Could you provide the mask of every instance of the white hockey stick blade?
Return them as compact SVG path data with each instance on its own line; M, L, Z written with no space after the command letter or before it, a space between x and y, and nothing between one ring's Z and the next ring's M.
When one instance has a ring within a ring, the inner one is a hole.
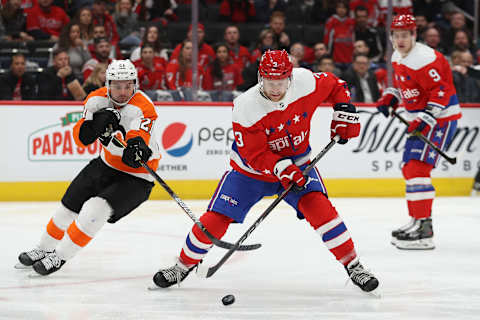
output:
M32 266L27 266L22 264L22 263L19 262L15 264L14 267L15 269L24 270L31 270L32 268Z

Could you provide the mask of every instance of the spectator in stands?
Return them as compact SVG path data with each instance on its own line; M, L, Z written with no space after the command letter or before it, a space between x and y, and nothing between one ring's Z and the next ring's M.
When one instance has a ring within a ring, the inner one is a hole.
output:
M58 41L61 30L71 21L63 9L52 5L53 0L38 0L37 5L28 11L27 20L27 32L36 40L43 40Z
M229 49L226 43L222 43L215 46L216 57L207 70L205 75L203 88L206 90L227 91L229 93L220 92L212 93L211 96L214 101L228 101L231 97L231 91L237 90L237 86L241 85L243 82L240 69L237 63L235 64L229 54Z
M296 67L301 67L309 69L312 67L306 62L304 60L305 53L304 46L301 42L295 42L290 48L290 56L294 57L296 61Z
M160 36L160 31L157 25L153 25L148 26L143 36L142 40L141 45L145 44L150 44L154 49L155 56L162 58L167 62L169 60L168 56L167 49L163 49L162 40ZM131 54L130 59L133 63L141 58L141 46L139 46L133 50Z
M274 45L274 34L272 30L270 29L265 29L260 32L255 48L252 52L251 58L251 62L253 63L262 56L263 52L264 52L268 49L277 49Z
M225 22L242 23L255 20L256 13L255 9L254 0L222 0L219 10L220 20Z
M32 8L37 4L37 0L20 0L20 8L21 8L26 11L27 11ZM0 7L2 6L6 6L6 5L9 0L1 0Z
M480 87L477 80L476 80L467 73L462 71L473 65L473 57L470 51L467 50L463 51L459 51L457 50L452 52L451 57L453 81L456 89L459 102L480 102ZM458 69L457 66L463 67Z
M142 46L141 53L141 59L134 62L136 68L138 72L138 77L139 81L140 89L144 91L155 90L166 90L165 79L165 73L166 61L162 58L155 55L155 48L151 44L147 43Z
M351 93L352 102L357 102L372 103L377 101L380 97L379 89L376 76L374 72L369 70L370 61L367 55L363 54L358 54L354 56L352 65L342 74L342 79L346 81Z
M215 53L212 47L204 42L205 33L205 29L204 24L198 23L197 33L199 46L198 51L198 65L206 70L208 66L215 58ZM172 53L170 57L170 61L176 60L179 55L180 51L184 44L182 43L176 46ZM187 34L187 38L186 40L191 42L192 38L192 25L190 25Z
M368 55L371 60L376 62L380 60L381 57L383 57L383 49L380 38L379 34L376 29L368 25L368 11L366 7L358 5L355 9L354 18L355 16L355 29L354 33L355 37L355 40L364 40L366 44L370 50Z
M371 27L375 27L378 23L378 21L380 13L380 8L377 0L352 0L349 4L350 14L351 12L351 18L355 18L356 10L359 6L365 9L367 13L367 18L366 16L368 26Z
M316 42L313 48L314 52L315 61L318 62L319 59L323 56L328 53L326 45L322 42Z
M167 66L166 71L166 83L169 90L177 90L183 88L191 88L193 83L192 60L192 42L189 40L185 40L180 46L180 51L178 57L170 62ZM202 66L198 65L197 76L197 88L200 88L203 80L204 74L204 70Z
M80 28L78 24L71 22L63 29L58 42L53 46L53 51L58 48L61 48L66 50L68 54L71 67L76 78L83 82L83 78L82 69L84 65L87 61L91 59L91 56L88 49L86 44L83 41L80 36ZM53 63L53 56L51 53L50 58L48 65L51 66Z
M36 99L36 89L35 80L32 75L25 73L26 60L24 54L18 53L12 56L12 60L10 69L7 73L0 75L0 99L5 100L32 100Z
M167 21L176 21L178 18L175 13L175 8L176 10L178 1L168 0L157 0L153 1L145 0L137 0L137 4L134 10L137 14L140 21L149 22L147 21L160 22L164 25L166 25Z
M345 0L337 1L336 8L336 13L326 21L325 27L324 42L327 46L329 54L331 54L338 68L345 70L350 64L352 60L353 46L354 28L355 20L348 17L348 8Z
M89 44L93 42L93 27L94 29L92 14L91 9L87 7L82 7L84 8L79 9L76 14L73 20L79 25L80 29L80 34L81 38L85 43Z
M281 12L285 12L287 8L287 3L283 0L256 0L255 3L256 20L260 22L268 23L271 16L273 12L277 11Z
M472 56L474 55L473 44L473 43L469 34L466 30L460 30L462 29L455 31L453 41L453 50L463 51L467 50L471 52Z
M449 18L450 25L445 27L442 31L442 46L446 48L451 48L454 44L454 40L456 32L460 30L468 30L466 23L464 14L460 12L452 12Z
M370 49L367 44L364 40L356 40L354 43L354 47L353 56L360 54L363 54L369 56ZM379 66L379 64L369 59L370 61L369 70L376 70Z
M336 76L340 76L341 75L341 71L337 68L336 69L335 64L333 58L328 54L326 54L322 56L314 66L313 69L314 72L329 72L335 74Z
M117 46L119 40L119 36L117 30L117 28L112 16L108 12L106 7L108 0L94 0L92 8L92 20L94 25L103 25L105 28L106 36L109 40L112 46Z
M273 32L274 36L274 42L273 47L277 49L284 49L288 52L290 45L290 38L286 32L285 33L286 21L285 14L280 11L276 11L271 14L270 20L270 28Z
M59 48L53 52L53 65L44 70L43 72L38 75L38 95L40 100L80 100L84 99L86 95L78 80L75 77L69 64L69 59L67 51L64 49Z
M417 28L417 42L424 42L424 38L425 32L428 28L428 21L426 15L422 12L416 12L415 10L415 20Z
M98 63L94 68L92 72L88 78L84 81L83 88L84 90L87 95L91 92L105 86L106 76L106 70L108 66L107 64L102 63Z
M239 66L241 71L246 65L250 63L251 59L251 55L247 48L239 44L240 34L238 27L234 25L230 25L225 28L224 34L224 38L225 42L228 47L230 56L233 60L233 62ZM218 53L217 56L218 59Z
M2 22L5 29L5 40L10 41L31 41L35 39L26 32L26 15L24 11L21 7L21 0L8 0L4 7L1 10L0 17Z
M139 26L137 20L137 14L132 11L132 0L119 0L115 7L115 12L113 16L114 20L116 24L120 40L119 44L129 46L139 46L141 42L139 30Z
M94 40L95 50L95 55L89 60L85 63L82 69L83 79L87 79L93 70L96 64L100 63L104 63L108 65L112 61L109 57L111 49L111 45L109 41L106 37L101 37Z
M442 53L442 54L446 54L446 50L441 45L441 37L440 33L436 27L428 27L424 32L423 36L424 42L425 44L434 49Z

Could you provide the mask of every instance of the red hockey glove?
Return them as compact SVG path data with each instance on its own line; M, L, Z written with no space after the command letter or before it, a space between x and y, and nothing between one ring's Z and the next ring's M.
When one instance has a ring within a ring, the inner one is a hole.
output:
M436 119L433 116L433 115L428 112L420 112L417 116L417 118L412 121L409 126L407 130L408 133L412 133L415 131L420 132L425 136L429 135L430 130L434 128L437 123Z
M337 103L334 107L333 119L331 123L331 138L333 138L337 135L339 135L341 139L337 143L343 144L347 143L350 138L356 137L360 134L360 129L359 116L354 105L346 103Z
M376 106L378 111L382 113L385 117L389 117L391 113L391 107L394 111L398 106L398 104L400 100L400 94L398 90L394 88L390 87L386 89L385 90L381 98L377 101Z
M277 162L274 168L274 173L278 178L285 189L286 189L293 183L298 190L302 190L304 187L307 181L299 167L294 164L291 159L282 159Z

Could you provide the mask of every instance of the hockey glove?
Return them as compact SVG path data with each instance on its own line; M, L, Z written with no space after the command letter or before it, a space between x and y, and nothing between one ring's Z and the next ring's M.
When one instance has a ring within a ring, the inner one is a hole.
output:
M333 118L331 124L331 138L333 138L337 135L339 135L341 139L337 143L343 144L347 143L350 138L356 137L360 134L360 129L359 116L354 105L347 103L337 103L334 108Z
M127 145L123 152L122 161L127 165L134 168L138 168L141 166L141 162L147 162L152 154L152 150L146 145L143 139L139 136L132 138L127 141Z
M121 117L119 111L113 108L103 108L93 114L93 119L92 125L94 130L98 137L103 136L109 136L115 131L119 129L119 125Z
M398 106L400 99L400 94L398 90L394 88L390 87L386 89L385 90L381 98L377 101L376 106L379 112L381 112L384 116L388 118L389 117L391 113L391 109L395 110Z
M414 120L412 121L407 129L407 132L410 133L421 132L424 136L428 136L430 130L434 128L437 123L436 119L435 119L431 113L427 112L420 112Z
M291 159L283 159L278 161L274 167L274 173L278 178L282 184L283 188L287 189L293 183L296 191L300 191L304 189L307 180L303 174L299 167L294 164Z

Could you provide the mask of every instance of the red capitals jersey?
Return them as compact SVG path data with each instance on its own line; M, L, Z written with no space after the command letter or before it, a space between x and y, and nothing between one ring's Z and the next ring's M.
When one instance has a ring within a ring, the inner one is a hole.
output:
M230 165L236 170L255 179L272 182L279 181L273 172L275 164L282 158L291 158L297 166L301 166L309 161L311 148L309 143L310 125L311 119L318 105L323 102L334 103L345 103L350 101L350 94L344 81L329 73L315 73L303 68L293 68L292 81L283 99L278 102L274 102L264 97L258 84L248 90L235 99L232 118L235 141L232 146Z
M248 64L249 64L251 59L251 55L247 48L243 46L237 46L239 47L229 49L229 54L234 63L238 65L241 71Z
M192 87L193 79L192 68L188 68L185 72L184 79L181 79L180 70L180 65L176 60L171 62L167 65L166 72L166 81L167 89L172 90L176 90L181 87ZM198 88L201 88L203 82L204 72L202 67L198 66Z
M206 69L211 62L215 59L215 53L212 47L205 43L203 43L198 50L198 65L205 69ZM180 53L181 49L181 44L178 44L175 48L170 57L170 61L172 62L177 59Z
M205 74L204 83L203 89L207 90L226 90L230 91L235 90L237 86L243 83L243 80L239 66L236 64L229 64L222 67L222 79L214 78L213 73L213 66L210 66Z
M26 27L27 31L31 31L37 29L39 29L45 33L56 36L59 36L62 29L65 26L69 23L70 19L67 15L64 10L59 7L55 6L51 6L48 10L44 10L37 5L28 11L27 18L27 23Z
M352 61L354 34L354 28L355 20L346 16L342 18L335 14L327 20L325 26L324 43L327 45L328 51L332 54L333 58L336 63L351 63Z
M417 112L426 110L433 106L433 113L437 120L442 120L446 121L459 119L461 115L460 107L453 82L451 69L449 64L445 57L437 51L421 43L416 43L408 55L403 59L397 50L392 54L392 64L395 74L394 76L395 86L401 91L402 101L409 115L408 119L411 120L415 117Z
M145 66L142 60L137 60L133 62L137 70L140 87L141 90L155 90L159 89L164 90L166 89L165 80L165 66L166 60L160 57L154 57L153 68L151 69Z

